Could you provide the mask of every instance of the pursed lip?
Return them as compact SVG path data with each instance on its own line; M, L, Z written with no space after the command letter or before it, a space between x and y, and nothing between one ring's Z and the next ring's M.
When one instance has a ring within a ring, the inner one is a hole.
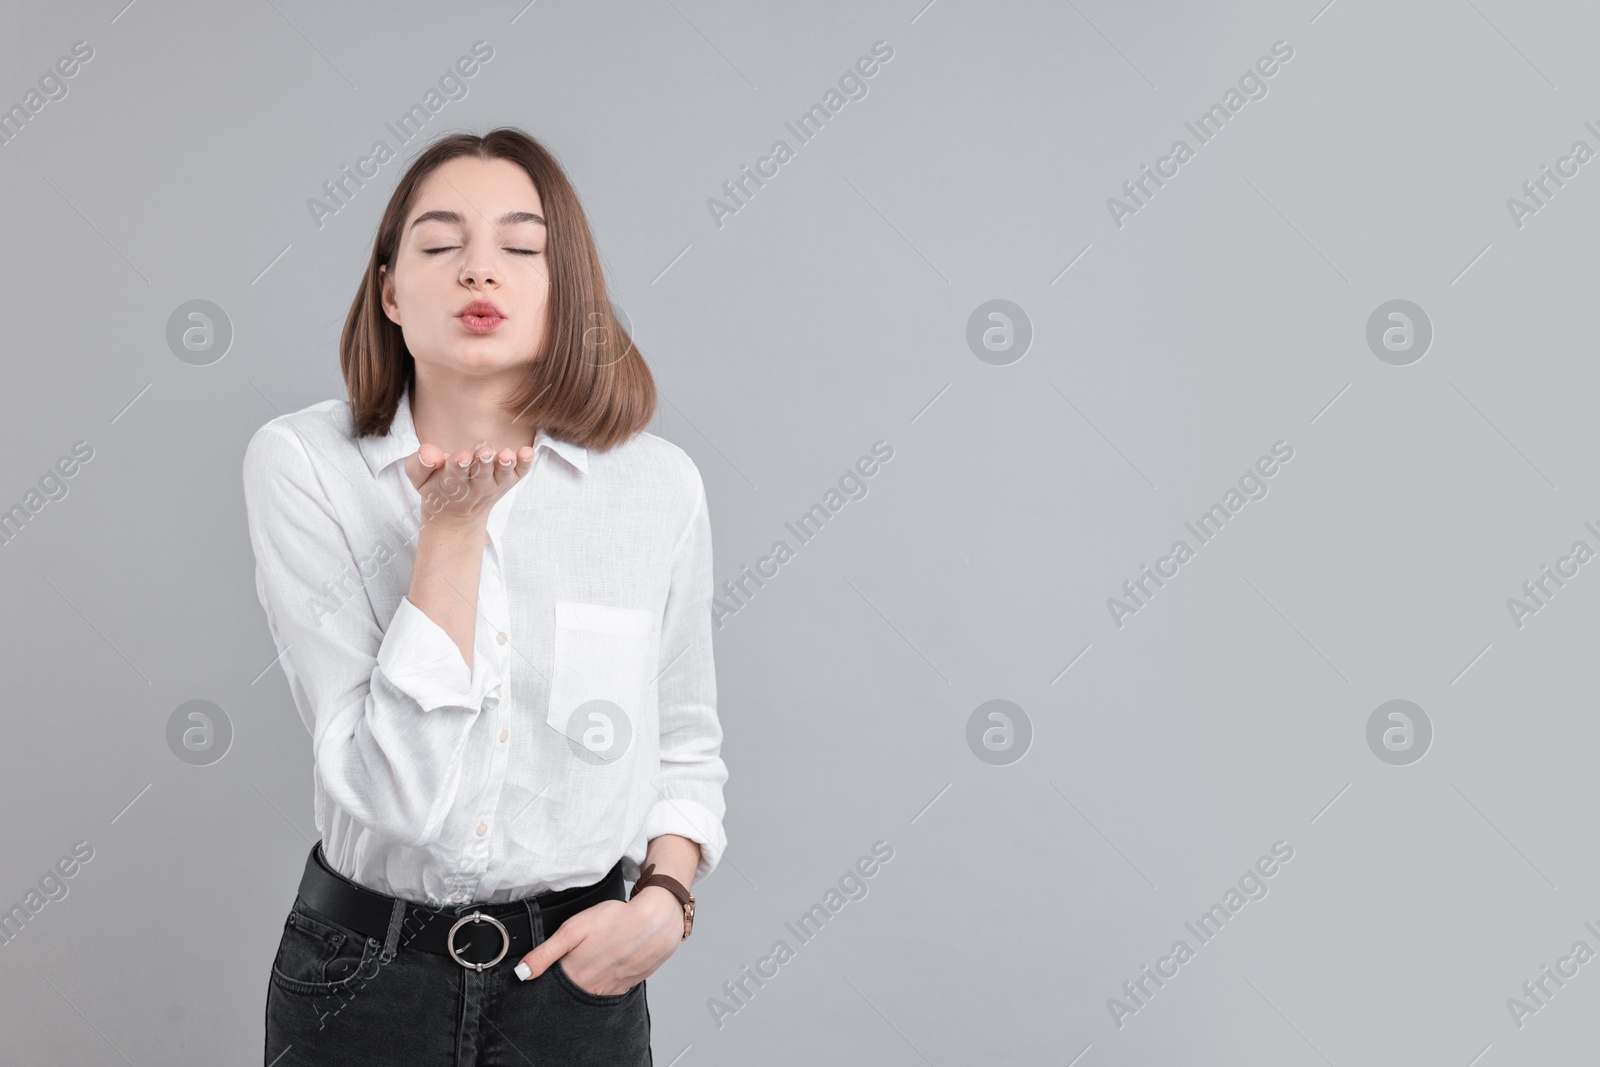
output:
M504 318L504 315L497 306L490 302L482 300L475 300L467 305L457 313L457 317L471 316L480 317L493 317Z

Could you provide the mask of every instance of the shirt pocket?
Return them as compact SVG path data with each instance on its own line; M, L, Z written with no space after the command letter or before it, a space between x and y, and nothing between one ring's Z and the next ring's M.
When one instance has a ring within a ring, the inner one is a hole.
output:
M554 650L547 724L568 738L575 753L590 763L612 763L632 750L634 738L645 717L649 688L653 682L652 661L658 621L649 610L558 599L555 604Z

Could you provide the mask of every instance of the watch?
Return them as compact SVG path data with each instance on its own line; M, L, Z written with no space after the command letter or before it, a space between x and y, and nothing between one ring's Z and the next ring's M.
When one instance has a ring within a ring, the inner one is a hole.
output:
M684 913L684 928L682 939L686 939L692 930L695 910L695 898L692 892L679 881L669 875L653 872L656 864L650 863L641 868L640 877L634 884L628 898L630 902L642 888L651 885L658 885L666 889L676 897L682 905Z

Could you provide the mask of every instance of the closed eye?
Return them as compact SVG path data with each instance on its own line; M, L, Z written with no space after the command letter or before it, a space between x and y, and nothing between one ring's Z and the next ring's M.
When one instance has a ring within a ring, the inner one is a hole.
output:
M514 248L507 248L506 251L521 255L532 256L542 254L542 250L534 250ZM430 255L452 250L460 246L444 246L440 247L423 249L424 253Z

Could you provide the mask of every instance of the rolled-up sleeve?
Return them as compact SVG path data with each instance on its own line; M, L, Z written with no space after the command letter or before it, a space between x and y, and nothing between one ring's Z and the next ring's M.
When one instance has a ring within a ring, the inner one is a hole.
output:
M724 785L729 774L720 754L723 735L717 711L711 612L713 588L711 530L703 480L690 463L696 505L674 553L669 590L663 617L659 684L661 796L646 815L645 839L668 833L690 838L701 845L696 880L713 871L726 848Z
M480 708L489 692L499 681L492 657L475 655L470 673L457 645L447 632L407 598L402 598L379 647L376 659L378 672L425 712L446 708Z
M463 756L474 721L499 680L492 654L475 645L472 670L449 635L408 599L403 599L386 628L380 625L360 584L361 570L298 432L279 419L257 430L245 450L243 477L249 534L256 561L256 587L284 671L313 739L315 772L327 795L344 811L379 835L417 848L435 842L461 783Z

